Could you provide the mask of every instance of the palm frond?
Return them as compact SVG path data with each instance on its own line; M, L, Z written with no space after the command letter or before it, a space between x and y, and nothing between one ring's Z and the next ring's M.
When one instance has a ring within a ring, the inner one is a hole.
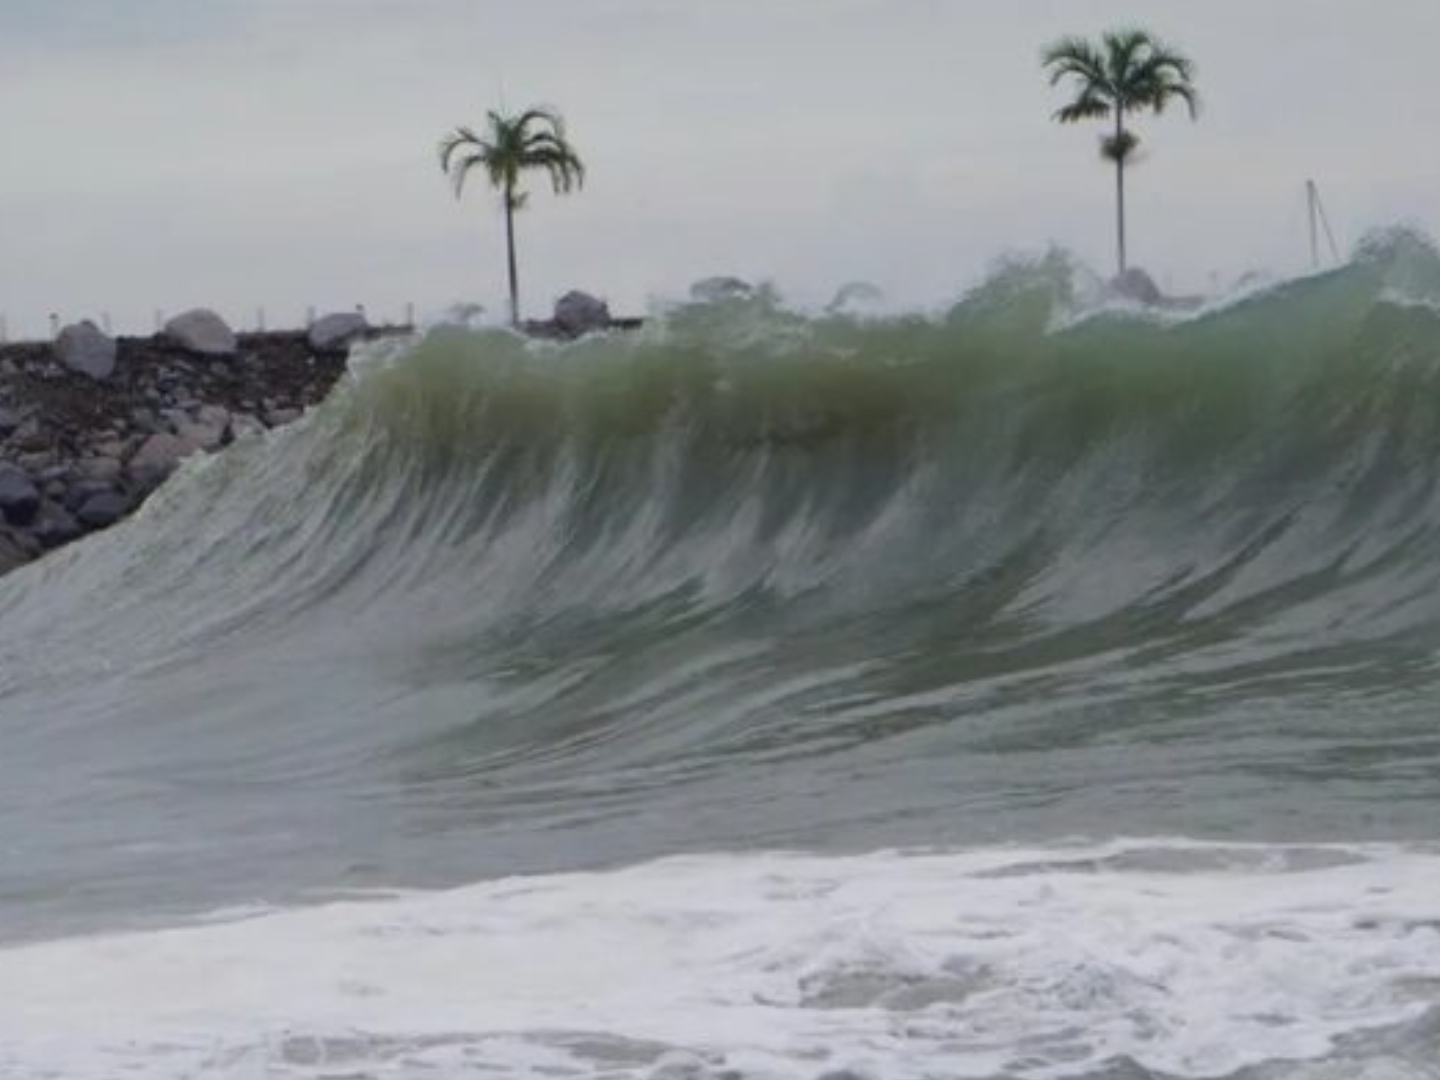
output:
M1041 56L1042 66L1050 70L1050 85L1055 86L1067 78L1073 78L1082 84L1099 85L1105 82L1104 60L1092 44L1082 38L1070 36L1055 41L1043 50Z
M452 161L455 155L464 149L470 149L484 151L489 145L468 127L459 127L443 138L439 145L439 157L442 171L450 173Z
M1109 115L1112 109L1112 103L1096 94L1082 93L1077 99L1053 113L1054 119L1061 123L1069 124L1084 120L1102 118Z

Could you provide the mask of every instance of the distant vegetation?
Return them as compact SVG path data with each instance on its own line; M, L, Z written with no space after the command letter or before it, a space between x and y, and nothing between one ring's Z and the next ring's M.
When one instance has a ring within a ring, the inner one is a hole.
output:
M536 107L510 117L490 110L483 135L468 127L458 127L440 143L441 168L453 180L457 197L462 194L466 179L474 169L483 171L491 187L501 193L505 221L511 321L518 325L520 317L518 278L513 214L524 207L527 197L519 185L524 173L537 170L547 173L556 194L566 194L584 185L585 167L566 137L563 119L555 111Z
M1199 97L1194 85L1195 68L1191 60L1140 30L1106 32L1097 44L1078 37L1066 37L1048 46L1042 54L1042 64L1049 72L1052 87L1068 80L1075 93L1073 100L1054 114L1057 121L1068 124L1090 119L1113 119L1113 132L1101 137L1101 156L1115 165L1116 177L1118 269L1123 277L1127 268L1125 193L1125 171L1141 141L1126 125L1126 115L1147 111L1159 114L1178 99L1188 107L1192 119L1198 115Z

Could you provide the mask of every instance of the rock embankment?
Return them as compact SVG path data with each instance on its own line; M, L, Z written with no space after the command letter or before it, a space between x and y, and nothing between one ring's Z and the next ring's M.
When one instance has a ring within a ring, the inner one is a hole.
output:
M0 574L128 515L189 455L219 449L241 434L287 424L323 398L345 370L348 345L358 337L380 334L352 316L331 319L323 335L301 331L233 335L211 312L195 312L175 320L156 337L111 339L89 322L66 328L55 342L0 346Z

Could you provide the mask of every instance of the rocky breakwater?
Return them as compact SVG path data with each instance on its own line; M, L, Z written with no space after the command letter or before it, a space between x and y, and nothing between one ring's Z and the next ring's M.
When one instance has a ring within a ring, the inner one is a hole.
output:
M191 454L216 451L240 436L289 423L323 398L345 370L349 346L360 338L401 331L405 328L372 329L358 315L342 314L319 319L309 331L235 334L216 314L201 310L180 315L155 337L112 339L88 321L64 328L53 343L0 345L0 574L95 530L108 527L132 512Z

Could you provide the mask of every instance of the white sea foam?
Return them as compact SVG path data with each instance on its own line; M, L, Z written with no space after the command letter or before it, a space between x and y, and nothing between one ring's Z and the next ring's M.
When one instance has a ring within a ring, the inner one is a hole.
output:
M1377 1070L1346 1041L1424 1017L1440 996L1440 850L1378 846L1280 847L1118 842L1100 846L853 857L758 855L675 859L608 873L505 880L446 892L358 900L145 933L61 940L0 950L0 1076L29 1078L348 1077L603 1075L609 1077L813 1077L844 1068L869 1076L1078 1077L1120 1060L1173 1076L1221 1077L1262 1061L1310 1062L1304 1075L1326 1076L1339 1045L1351 1076L1421 1077L1391 1034L1391 1065Z

